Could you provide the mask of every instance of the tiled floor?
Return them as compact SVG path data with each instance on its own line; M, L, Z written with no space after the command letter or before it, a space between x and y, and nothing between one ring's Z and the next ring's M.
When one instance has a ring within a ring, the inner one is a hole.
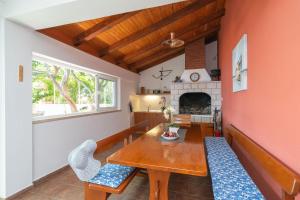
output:
M12 200L82 200L84 199L82 183L78 180L70 168L69 168L50 177L45 181L36 185L36 186L17 197ZM184 175L173 174L170 179L169 186L169 200L197 200L202 199L204 200L213 199L210 178L206 177L203 178ZM121 195L111 195L109 200L148 200L149 191L148 178L146 177L136 176L126 189ZM96 156L103 164L107 156L118 149L122 145L117 145L108 151Z

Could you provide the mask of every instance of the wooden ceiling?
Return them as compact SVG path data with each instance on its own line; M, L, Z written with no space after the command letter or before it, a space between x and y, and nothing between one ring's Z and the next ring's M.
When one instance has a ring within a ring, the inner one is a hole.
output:
M177 38L185 41L185 45L201 38L211 39L215 38L220 28L220 21L225 12L224 7L224 0L190 0L158 7L141 10L87 21L38 30L40 32L44 34L83 51L124 68L133 72L139 72L154 66L184 53L184 46L174 49L169 48L160 44L170 37L170 32L175 32Z

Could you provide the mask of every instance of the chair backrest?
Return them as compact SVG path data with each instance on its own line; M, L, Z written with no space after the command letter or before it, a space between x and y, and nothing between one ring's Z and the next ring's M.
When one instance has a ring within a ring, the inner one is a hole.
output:
M93 155L97 147L97 145L95 141L91 140L87 140L70 152L68 159L69 164L75 173L78 178L82 181L86 181L94 177L99 171L101 166L101 162L97 160L94 159Z
M225 135L227 138L229 144L232 145L234 142L240 145L251 157L253 159L258 163L260 167L262 167L273 180L280 186L282 191L282 195L281 200L290 200L294 199L296 195L300 192L300 176L263 148L252 140L239 130L232 125L229 125L225 130Z

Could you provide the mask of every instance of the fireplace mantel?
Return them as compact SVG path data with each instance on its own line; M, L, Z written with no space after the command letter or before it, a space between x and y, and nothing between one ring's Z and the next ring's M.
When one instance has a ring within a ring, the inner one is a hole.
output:
M211 114L209 115L192 115L192 121L195 122L213 122L213 115L215 108L220 109L221 109L222 102L221 91L221 81L206 81L208 82L187 83L172 83L171 88L171 104L177 115L179 112L179 100L180 96L186 93L199 92L205 93L209 95L211 98Z

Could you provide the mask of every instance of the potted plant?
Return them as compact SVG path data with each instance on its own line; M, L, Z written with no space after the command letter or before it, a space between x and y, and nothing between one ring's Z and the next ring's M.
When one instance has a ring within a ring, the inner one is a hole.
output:
M160 108L163 113L166 108L166 97L161 97L161 101L160 99L159 105L161 105L161 108Z
M178 124L172 123L168 126L169 131L173 133L177 133L180 127Z
M164 116L168 121L172 122L172 116L175 111L175 109L171 106L170 105L166 107L163 112L164 112Z

